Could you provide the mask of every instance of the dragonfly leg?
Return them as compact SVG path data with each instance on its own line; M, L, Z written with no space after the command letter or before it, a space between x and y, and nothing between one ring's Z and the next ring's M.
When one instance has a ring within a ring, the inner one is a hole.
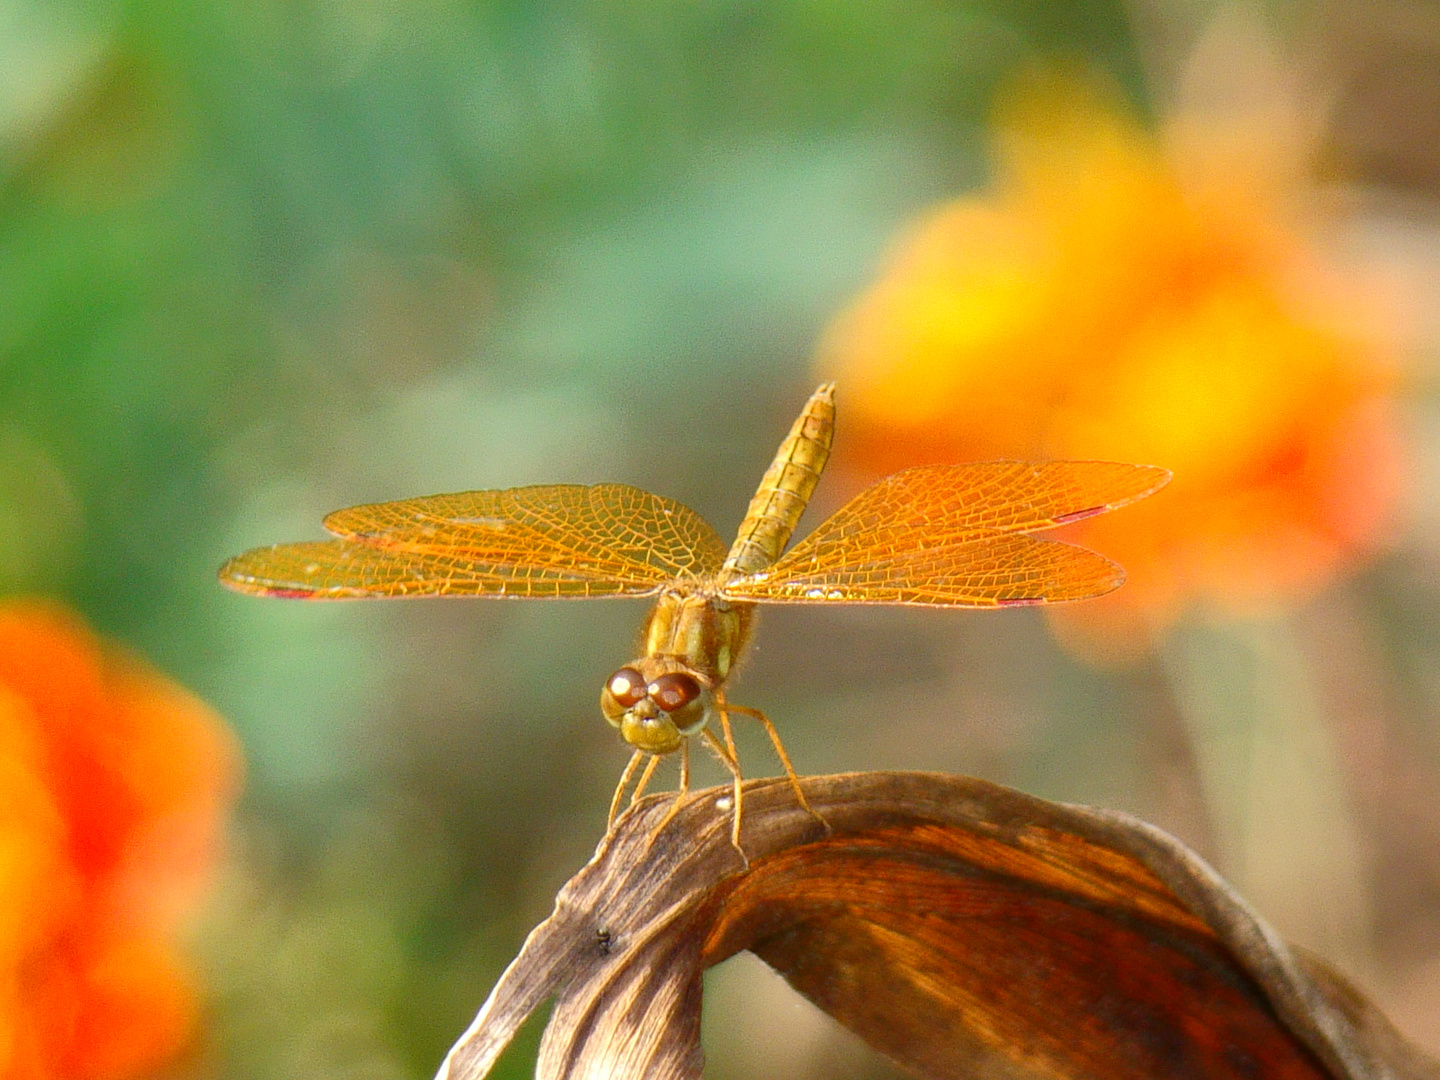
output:
M729 717L729 711L738 711L728 704L722 691L717 693L717 703L725 745L732 759L738 764L738 754Z
M733 776L733 810L731 834L731 844L740 855L747 869L749 865L748 857L740 843L743 793L742 788L743 779L738 763L733 754L706 728L701 734L710 748ZM725 726L722 712L722 728Z
M664 816L651 832L650 840L652 844L657 835L665 828L678 812L686 800L689 789L690 779L690 748L689 739L684 739L681 744L681 751L679 788L670 807Z
M619 811L619 807L624 793L639 764L644 752L637 749L632 754L612 797L607 822L607 831L612 828Z
M727 744L733 749L728 720L728 712L748 716L758 721L764 728L785 770L787 777L801 807L812 817L825 827L827 833L832 831L828 821L811 807L806 797L795 770L774 725L762 711L749 707L732 704L722 699L719 703L722 720L722 727L727 737Z
M642 796L660 761L659 755L650 755L632 794L629 805L633 806Z

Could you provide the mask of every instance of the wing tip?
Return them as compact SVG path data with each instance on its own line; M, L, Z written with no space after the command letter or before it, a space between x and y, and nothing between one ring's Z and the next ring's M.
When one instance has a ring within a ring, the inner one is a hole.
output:
M1104 556L1087 548L1076 548L1104 564L1108 571L1105 577L1085 587L1086 591L1072 593L1068 595L1057 595L1065 592L1066 586L1062 583L1040 588L1038 595L998 598L993 603L994 608L1014 608L1076 603L1097 599L1115 592L1125 584L1127 575L1123 567Z
M252 559L265 557L280 549L295 545L275 545L270 547L253 549L229 559L217 570L217 578L223 587L240 594L291 599L313 599L320 590L292 581L279 581L252 572L248 567Z
M1128 575L1124 567L1105 556L1098 553L1093 553L1108 565L1109 573L1105 579L1097 584L1095 591L1083 597L1076 599L1089 600L1097 599L1113 593L1120 589L1126 583Z
M1103 554L1096 552L1091 552L1097 559L1103 562L1107 572L1105 577L1096 585L1096 591L1083 599L1093 599L1110 594L1122 587L1127 579L1127 572L1123 566Z
M356 512L368 509L367 505L361 505L346 507L330 512L323 517L321 523L322 527L333 536L342 539L354 539L357 531L353 525L347 523L353 521Z
M1097 461L1092 464L1114 467L1122 466L1132 471L1138 483L1123 494L1099 506L1069 513L1057 518L1056 524L1065 524L1127 506L1151 495L1167 485L1173 478L1173 472L1166 468L1154 465L1111 461Z
M1161 466L1140 464L1134 468L1151 477L1152 483L1135 498L1142 498L1155 492L1167 485L1173 478L1174 474L1172 470Z
M1065 546L1084 553L1091 560L1096 572L1093 580L1081 587L1085 590L1068 595L1047 597L1039 602L1045 604L1076 603L1094 600L1114 593L1126 583L1127 573L1123 566L1104 555L1088 548L1065 544ZM1063 586L1058 586L1055 591L1063 591Z

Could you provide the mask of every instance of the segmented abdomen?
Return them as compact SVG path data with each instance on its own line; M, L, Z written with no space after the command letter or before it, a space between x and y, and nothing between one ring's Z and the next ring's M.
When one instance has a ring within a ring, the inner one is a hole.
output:
M763 569L779 557L798 523L828 459L833 439L835 414L833 383L825 383L813 393L767 470L751 502L724 564L725 569L747 573Z

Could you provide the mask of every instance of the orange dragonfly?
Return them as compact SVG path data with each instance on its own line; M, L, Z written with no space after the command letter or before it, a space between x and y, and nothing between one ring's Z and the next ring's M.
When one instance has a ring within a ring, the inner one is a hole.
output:
M336 539L254 549L228 561L219 572L224 585L247 594L309 599L427 596L485 596L541 598L658 597L643 629L643 655L612 673L600 692L600 711L634 749L610 805L611 826L635 771L644 765L630 803L640 797L661 757L680 751L680 788L666 822L688 792L690 739L701 738L734 778L732 841L740 851L742 777L731 727L731 715L751 716L765 727L802 807L810 809L779 735L762 711L728 702L724 688L750 637L756 604L856 603L995 608L1088 599L1117 589L1125 577L1120 567L1090 550L1028 535L1125 505L1158 490L1171 475L1159 467L1105 462L990 462L916 467L894 474L858 494L789 551L786 547L828 459L834 432L834 385L827 383L813 393L765 474L730 548L699 514L677 502L623 484L547 485L430 496L338 510L323 520Z

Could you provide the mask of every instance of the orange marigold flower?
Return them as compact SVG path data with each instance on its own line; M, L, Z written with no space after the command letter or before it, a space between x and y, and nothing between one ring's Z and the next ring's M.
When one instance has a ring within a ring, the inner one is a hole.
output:
M184 1049L195 1018L197 997L172 942L180 919L193 905L215 856L220 826L236 789L239 759L229 730L209 707L138 659L105 646L68 611L39 602L0 605L0 1079L9 1080L122 1080L154 1069Z
M840 466L875 475L913 464L1002 457L1124 460L1165 466L1175 473L1169 490L1117 514L1094 518L1069 530L1067 537L1101 550L1127 568L1127 586L1104 600L1054 610L1063 630L1100 649L1139 647L1189 600L1246 605L1294 595L1324 583L1381 533L1396 496L1399 453L1384 350L1343 329L1335 316L1335 288L1301 229L1288 223L1273 154L1234 152L1236 139L1256 148L1254 125L1236 133L1190 124L1168 150L1095 90L1061 79L1014 98L1002 115L992 190L951 203L928 214L900 244L877 282L835 322L821 347L820 366L844 391L847 429L838 445Z

